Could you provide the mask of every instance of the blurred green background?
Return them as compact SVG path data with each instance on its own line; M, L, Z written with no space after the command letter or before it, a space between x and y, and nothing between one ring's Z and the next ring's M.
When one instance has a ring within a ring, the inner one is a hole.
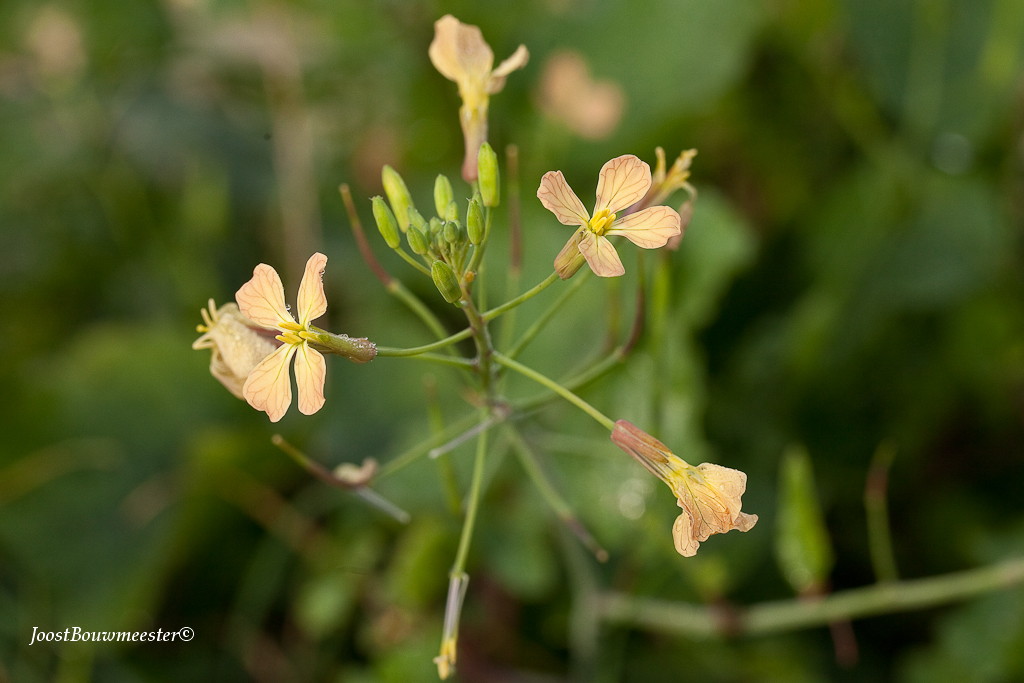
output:
M520 2L141 0L5 0L0 6L0 381L0 681L431 681L459 518L446 504L435 462L423 459L380 482L380 491L413 514L407 527L310 478L269 444L277 431L325 464L390 459L428 432L427 387L436 380L447 421L470 412L446 369L386 358L366 367L331 362L326 409L271 425L208 376L208 354L189 349L205 300L227 301L261 260L279 267L290 299L309 253L327 252L328 328L395 346L430 341L416 320L379 288L354 248L336 187L350 182L365 221L383 163L397 167L425 207L437 172L457 176L461 153L455 86L435 72L426 57L435 19L448 12L481 28L500 60L524 42L532 59L490 103L494 145L519 144L528 284L544 276L567 234L533 197L541 173L560 168L587 204L601 163L614 156L698 148L693 180L700 193L696 214L652 306L666 312L627 365L584 393L605 412L648 428L693 464L708 460L748 472L744 510L761 515L753 531L711 538L693 560L675 555L669 533L677 510L670 494L573 410L555 404L523 426L545 469L612 558L599 565L566 534L511 456L494 456L472 555L459 664L464 681L1007 681L1024 679L1024 592L1020 588L951 606L855 621L856 664L837 665L828 628L711 642L605 624L582 638L579 608L587 585L667 600L750 603L793 597L774 559L780 460L791 445L806 447L834 555L833 591L874 582L863 499L868 469L879 447L892 454L889 493L896 562L903 577L934 576L1024 554L1024 243L1024 5L1017 0L717 0L524 0ZM592 280L523 358L545 373L560 376L600 349L605 298L628 294L636 268L619 285ZM78 625L87 630L195 629L192 642L101 646L29 642L33 627L55 631ZM551 95L552 63L569 50L604 84L578 94L578 110L602 117L599 128L580 128ZM388 254L384 263L458 326L429 284ZM556 296L550 290L520 313L520 325ZM450 455L464 485L471 450ZM508 393L527 396L534 388L514 381Z

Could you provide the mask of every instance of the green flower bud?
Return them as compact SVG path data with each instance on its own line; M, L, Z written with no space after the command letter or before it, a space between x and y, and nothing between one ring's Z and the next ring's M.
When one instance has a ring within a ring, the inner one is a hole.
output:
M456 244L462 239L462 232L459 227L461 227L457 221L446 221L443 228L443 234L444 240L450 244Z
M485 141L481 146L478 153L478 180L483 204L488 207L497 207L500 202L499 174L497 157L492 147Z
M400 229L405 232L410 222L408 212L413 206L412 198L402 177L390 166L385 165L382 170L382 182L386 195L397 220Z
M415 207L410 207L408 213L409 225L417 228L422 232L427 233L429 229L428 223Z
M447 218L447 212L449 204L453 201L453 192L451 184L448 178L443 175L438 175L435 181L434 190L434 199L437 215L443 218Z
M459 213L458 204L454 201L449 202L445 214L441 217L449 221L458 219Z
M440 260L435 260L431 267L431 274L434 284L447 302L455 304L460 301L462 297L462 293L457 276L450 265Z
M430 245L430 241L424 233L417 227L411 225L407 231L406 236L411 250L418 255L424 255L429 251Z
M479 201L475 197L470 200L467 212L466 225L469 241L474 245L478 245L483 241L485 232L485 226L482 208Z
M395 216L382 197L376 196L371 199L373 213L378 229L384 240L390 248L394 249L399 247L401 243L401 238Z
M437 217L432 217L429 223L429 236L432 238L438 238L442 233L444 222L443 220Z

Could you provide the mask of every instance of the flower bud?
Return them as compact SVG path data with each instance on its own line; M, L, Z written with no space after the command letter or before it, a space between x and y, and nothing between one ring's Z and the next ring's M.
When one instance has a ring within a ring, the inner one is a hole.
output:
M373 214L379 231L389 248L395 249L400 246L401 241L399 229L394 215L381 196L376 196L371 199Z
M435 260L431 267L431 275L435 285L444 298L449 303L456 304L462 299L462 293L457 276L451 266L443 261L439 260Z
M439 174L435 180L434 191L434 199L437 215L443 218L447 218L448 206L453 200L454 195L450 181L446 176Z
M444 222L441 218L436 217L432 217L429 223L429 227L428 234L431 239L439 239L442 233Z
M578 272L585 262L585 258L578 248L583 235L582 230L577 230L564 246L554 260L554 267L559 276L563 280L568 279Z
M445 241L450 244L457 244L461 239L463 234L457 221L446 221L443 228L443 236Z
M424 255L429 251L430 245L430 241L424 233L418 228L414 226L410 226L406 233L406 237L411 250L418 255Z
M491 207L499 206L500 200L499 175L497 157L495 152L488 142L484 142L480 147L478 155L478 180L482 199L484 206Z
M428 223L415 207L410 207L408 213L409 225L417 228L422 232L427 233L429 229Z
M459 215L458 204L454 200L449 203L445 213L442 217L446 220L457 220Z
M477 245L483 241L485 234L485 224L482 209L479 201L474 197L470 202L467 210L466 227L470 243Z
M386 195L397 220L399 228L403 231L407 229L409 222L408 212L413 205L412 198L402 177L390 166L385 165L382 170L382 182Z

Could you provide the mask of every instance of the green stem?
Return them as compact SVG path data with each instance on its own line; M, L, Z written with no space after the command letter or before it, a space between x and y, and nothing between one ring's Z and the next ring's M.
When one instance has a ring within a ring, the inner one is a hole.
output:
M962 600L993 591L1011 588L1024 583L1024 556L982 567L935 577L881 583L831 594L818 600L795 599L769 602L743 607L731 606L727 613L718 608L635 597L619 593L609 593L598 597L598 612L605 621L629 624L659 632L688 636L721 637L737 635L760 635L825 625L837 621L927 608Z
M514 358L530 343L557 312L568 300L587 281L586 272L577 276L569 286L558 297L547 310L542 313L521 336L507 354L510 358Z
M887 495L888 473L895 455L895 447L890 443L884 442L877 448L870 465L864 493L864 501L866 513L870 556L876 579L881 582L898 580L898 572L891 537Z
M468 338L473 334L471 328L466 328L459 332L444 338L438 341L415 347L406 348L377 346L377 356L397 357L414 356L440 349Z
M397 247L393 249L400 257L420 272L430 277L430 270L401 247Z
M613 431L615 425L614 421L605 415L590 404L559 383L524 365L496 351L493 354L494 359L500 364L531 379L549 389L569 402L575 405L607 429Z
M526 292L507 302L485 312L481 315L484 321L489 321L499 316L505 312L522 304L535 296L559 279L557 273L552 272L549 276Z
M518 431L513 427L509 427L506 431L522 466L546 502L560 519L586 548L601 562L608 561L608 552L599 545L587 529L582 524L570 505L558 492L542 468L533 450Z
M480 501L482 487L484 466L486 458L488 438L488 431L484 430L478 436L472 476L466 506L465 518L455 559L451 571L451 576L456 577L465 574L465 568ZM485 413L480 419L486 419Z
M405 304L413 313L418 316L436 337L444 337L447 333L441 322L423 302L397 279L391 279L386 287L387 291Z

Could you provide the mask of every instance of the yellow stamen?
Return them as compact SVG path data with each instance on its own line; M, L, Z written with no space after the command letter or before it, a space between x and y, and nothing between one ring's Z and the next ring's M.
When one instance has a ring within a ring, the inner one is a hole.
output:
M595 214L590 220L587 227L595 234L599 236L604 235L614 222L616 218L616 214L610 212L606 209L602 209Z
M292 321L283 321L278 325L279 329L286 330L295 331L297 332L305 329L303 325Z

